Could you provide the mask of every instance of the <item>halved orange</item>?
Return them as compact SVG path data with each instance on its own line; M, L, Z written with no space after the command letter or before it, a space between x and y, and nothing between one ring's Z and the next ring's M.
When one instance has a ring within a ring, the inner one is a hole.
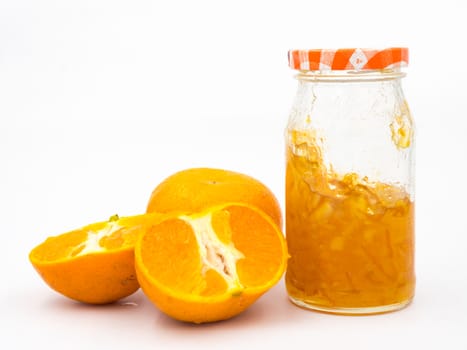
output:
M149 222L153 222L161 216L157 214L148 214L119 218L117 216L111 217L109 221L96 223L56 236L47 238L44 242L34 248L29 255L30 261L42 278L51 288L67 297L81 302L93 304L102 304L114 302L133 293L139 289L139 284L136 278L134 263L134 247L138 236L144 229Z
M266 214L253 206L237 203L230 203L208 208L201 212L192 214L173 214L149 228L139 238L135 246L136 268L137 276L143 291L148 297L161 311L178 320L196 323L212 322L227 319L239 314L250 306L264 293L279 281L284 272L288 256L284 236L275 222Z

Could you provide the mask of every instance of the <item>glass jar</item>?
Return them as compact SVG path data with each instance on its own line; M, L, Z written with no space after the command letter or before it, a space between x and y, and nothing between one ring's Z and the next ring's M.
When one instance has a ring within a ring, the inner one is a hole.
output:
M289 66L297 71L298 89L286 130L286 236L290 257L286 274L286 286L291 302L305 308L340 314L372 314L398 310L409 304L413 297L415 285L414 260L414 127L411 115L401 87L402 69L408 63L408 48L390 48L382 50L358 49L323 50L293 50L289 52Z

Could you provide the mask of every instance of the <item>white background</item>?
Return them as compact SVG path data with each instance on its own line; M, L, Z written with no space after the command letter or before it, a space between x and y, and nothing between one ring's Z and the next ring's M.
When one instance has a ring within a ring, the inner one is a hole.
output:
M467 228L466 224L467 86L465 2L452 0L416 2L394 1L220 1L0 0L0 139L1 297L1 342L13 348L158 349L208 349L285 347L292 348L360 349L431 348L467 349ZM228 321L199 327L173 321L156 310L140 291L115 305L101 307L85 306L68 300L46 287L27 260L29 251L46 238L89 223L107 219L111 214L130 215L144 212L151 190L165 177L178 170L195 166L221 167L250 174L271 187L283 206L284 158L283 131L295 91L296 82L287 66L287 52L289 48L409 46L411 62L403 86L417 124L417 293L413 305L397 313L367 317L332 316L305 311L289 304L282 281L242 315Z

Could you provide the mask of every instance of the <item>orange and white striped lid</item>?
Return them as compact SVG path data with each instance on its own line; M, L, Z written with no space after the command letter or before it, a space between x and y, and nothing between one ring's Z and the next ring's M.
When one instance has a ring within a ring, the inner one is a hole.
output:
M323 70L327 71L332 70L376 70L403 67L408 66L408 48L398 47L393 48L388 48L380 50L376 49L355 48L333 49L292 50L288 52L289 65L292 69L299 70Z

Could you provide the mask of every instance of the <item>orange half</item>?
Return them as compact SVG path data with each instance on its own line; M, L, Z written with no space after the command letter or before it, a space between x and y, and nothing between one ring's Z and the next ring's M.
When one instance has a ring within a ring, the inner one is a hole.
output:
M234 203L212 207L200 213L187 215L181 214L174 214L149 228L139 237L135 250L137 276L144 293L161 311L178 320L197 323L218 321L230 318L242 312L279 281L284 272L288 255L284 236L278 227L268 215L256 208L245 204Z
M134 263L134 247L138 237L149 222L156 220L160 216L156 214L148 214L121 218L114 216L109 221L96 223L56 236L48 238L30 252L29 257L31 263L42 278L52 289L65 296L81 302L93 304L102 304L114 302L133 293L139 289L139 284L136 278Z

